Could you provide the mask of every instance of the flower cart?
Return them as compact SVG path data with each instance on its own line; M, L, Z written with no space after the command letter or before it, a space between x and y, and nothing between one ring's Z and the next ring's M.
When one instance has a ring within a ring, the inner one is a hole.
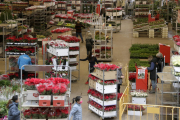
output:
M103 63L95 65L96 71L96 72L90 74L89 77L89 87L90 89L88 90L89 98L89 106L88 104L89 109L95 113L100 116L100 119L108 118L117 117L117 98L118 100L117 91L117 66L112 64L104 64ZM102 72L102 77L101 75ZM105 77L106 76L108 77Z
M10 37L9 37L5 40L7 40L7 44L5 46L5 71L6 75L8 73L14 73L19 71L18 64L17 66L17 61L20 55L26 54L25 53L26 51L30 51L30 57L32 57L32 59L36 59L35 60L33 64L37 64L38 54L37 55L38 47L36 42L37 40L37 38L30 38L26 36L25 36L22 38L17 38L14 36ZM7 57L9 57L9 67L7 67ZM31 72L35 73L32 71L31 71ZM33 76L36 77L36 76L37 75Z
M71 71L70 69L69 75L69 79L59 77L55 77L44 79L33 78L27 79L24 83L23 85L22 80L22 75L21 78L21 93L25 98L25 99L22 104L21 111L23 108L22 114L24 115L21 115L23 119L30 120L47 120L45 119L54 120L64 120L68 119L68 115L70 112L70 103L71 83ZM49 72L53 69L51 68L55 66L53 65L25 65L23 66L25 71L30 71L32 70L37 72L40 71L44 71ZM57 65L54 67L66 67L69 69L71 68L68 66L61 65ZM21 68L21 72L22 74L22 70ZM24 88L25 90L22 89ZM29 109L24 109L27 108Z
M79 45L80 47L79 41L80 43L80 39L76 37L68 35L62 35L58 36L58 39L62 39L60 40L50 41L48 45L47 53L50 53L49 55L47 54L47 57L51 55L53 55L54 56L47 60L50 61L46 64L48 65L49 64L59 65L57 64L68 65L69 65L72 71L74 72L78 72L78 76L72 76L72 81L75 81L80 79L80 63L81 62L77 61L77 56L78 54L80 58L79 52L80 48ZM69 70L68 69L60 68L57 69L53 68L54 71L62 72L63 70L64 72L66 71L68 72ZM78 68L77 66L78 64ZM50 62L52 63L49 63Z
M93 51L95 56L96 56L98 61L112 61L113 57L113 36L112 38L113 34L113 30L111 29L95 29L94 32L94 47ZM107 32L111 31L110 32L110 33Z
M113 29L113 33L114 31L115 33L120 31L121 30L121 26L122 12L122 8L110 8L106 9L106 16L110 16L110 20L108 21L106 21L106 26L107 26L111 27L112 25ZM119 16L120 16L120 18L116 18Z

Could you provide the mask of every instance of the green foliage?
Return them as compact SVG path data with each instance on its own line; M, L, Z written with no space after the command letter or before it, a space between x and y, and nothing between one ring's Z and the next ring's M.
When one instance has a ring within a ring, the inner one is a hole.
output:
M0 83L0 87L5 86L10 86L11 84L9 80L1 80Z
M138 59L130 59L129 64L129 72L136 72L135 64L136 62L138 67L139 66L149 67L150 65L148 61L141 61Z
M8 115L8 108L7 110L6 106L8 102L9 101L0 101L0 114L1 116L5 116Z
M147 58L151 55L154 56L158 53L159 49L159 48L158 44L151 44L153 45L145 44L133 44L131 48L129 49L130 53L130 58Z

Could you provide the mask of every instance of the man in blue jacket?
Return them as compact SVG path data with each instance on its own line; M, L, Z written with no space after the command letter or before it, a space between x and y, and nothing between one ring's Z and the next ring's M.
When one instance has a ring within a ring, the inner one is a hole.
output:
M24 67L22 68L23 65L32 65L31 60L30 56L29 58L30 52L28 51L27 50L25 54L20 56L18 60L19 70L19 77L21 80L21 67L22 69L22 73L24 74L24 78L27 79L28 77L28 72L24 71Z

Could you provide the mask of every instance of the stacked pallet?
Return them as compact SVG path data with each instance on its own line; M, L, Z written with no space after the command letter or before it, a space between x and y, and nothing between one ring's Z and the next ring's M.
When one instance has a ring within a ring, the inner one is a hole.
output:
M154 38L154 29L149 29L149 38Z
M163 27L162 30L162 38L168 38L168 27Z
M133 33L133 37L136 38L140 37L139 36L139 32L134 31Z

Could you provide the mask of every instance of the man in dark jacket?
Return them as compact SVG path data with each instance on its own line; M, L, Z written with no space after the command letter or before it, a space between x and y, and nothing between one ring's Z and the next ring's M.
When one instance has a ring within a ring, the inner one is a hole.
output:
M76 32L76 37L78 37L78 34L81 38L83 44L83 38L81 33L81 29L82 27L85 28L80 22L78 19L77 22L75 26Z
M150 72L150 77L152 86L152 90L148 93L152 94L155 93L156 87L157 76L156 73L156 68L157 58L153 58L152 56L149 56L148 60L150 63L150 67L147 67L147 68Z

